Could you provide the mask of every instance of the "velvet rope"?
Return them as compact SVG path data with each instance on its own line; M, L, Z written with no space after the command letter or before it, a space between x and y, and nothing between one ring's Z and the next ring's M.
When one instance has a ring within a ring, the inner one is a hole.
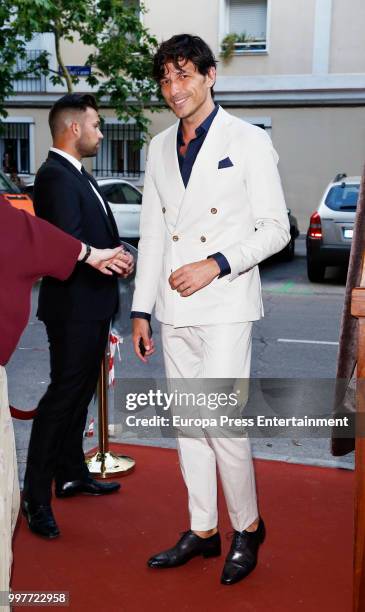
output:
M37 410L36 408L31 410L20 410L12 406L10 406L10 412L12 417L16 419L23 420L30 420L34 418L36 414Z

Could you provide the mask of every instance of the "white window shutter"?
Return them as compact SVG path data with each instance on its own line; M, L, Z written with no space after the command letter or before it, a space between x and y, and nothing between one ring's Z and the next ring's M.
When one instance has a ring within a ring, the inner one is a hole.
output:
M267 0L229 0L229 32L239 34L245 33L249 36L254 38L266 40L267 3Z

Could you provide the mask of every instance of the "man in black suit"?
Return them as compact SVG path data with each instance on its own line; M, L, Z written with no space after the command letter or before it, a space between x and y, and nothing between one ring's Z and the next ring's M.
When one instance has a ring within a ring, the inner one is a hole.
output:
M54 478L56 497L70 497L79 493L101 495L117 491L121 486L117 483L101 483L92 479L85 463L82 442L88 407L96 388L101 361L107 344L110 321L118 306L117 275L105 276L81 262L67 281L61 281L48 277L43 278L40 290L37 315L45 324L50 348L51 382L45 394L40 401L31 434L24 485L23 510L31 531L52 539L60 534L51 509L51 486ZM102 138L98 111L94 97L88 94L69 94L57 101L50 111L49 120L53 141L48 157L37 173L34 188L34 206L37 215L93 247L102 248L119 246L120 242L116 224L108 204L103 198L93 177L86 172L81 163L81 158L94 156ZM119 265L113 264L114 271L128 277L133 268L133 259L129 253L123 252Z

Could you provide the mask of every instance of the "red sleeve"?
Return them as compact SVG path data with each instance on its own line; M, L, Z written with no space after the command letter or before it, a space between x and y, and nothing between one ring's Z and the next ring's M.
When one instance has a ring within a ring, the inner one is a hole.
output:
M52 276L64 281L72 272L76 264L81 248L81 242L47 222L31 215L24 211L15 209L6 203L0 202L0 218L2 234L8 236L9 251L8 249L9 260L14 262L21 270L22 276L36 279L42 276Z
M24 213L28 227L28 232L33 259L34 267L30 270L33 277L33 271L37 271L41 276L52 276L60 280L65 280L72 272L76 264L81 248L81 242L48 222Z

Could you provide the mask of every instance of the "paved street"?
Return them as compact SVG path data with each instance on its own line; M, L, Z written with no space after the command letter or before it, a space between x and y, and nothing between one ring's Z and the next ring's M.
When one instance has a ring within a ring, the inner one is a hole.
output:
M302 238L297 241L297 253L294 261L289 263L271 261L262 266L261 273L265 314L265 318L254 325L252 376L256 378L308 379L308 392L316 379L332 379L335 374L339 324L343 303L345 280L345 273L332 268L324 283L319 285L309 283L306 276L305 243ZM47 343L43 325L35 318L35 307L37 299L37 287L33 292L33 307L30 322L7 369L9 381L10 402L17 407L30 409L35 405L47 386L49 367ZM353 468L353 455L335 459L329 453L329 439L264 438L252 440L254 455L258 457L304 463ZM132 353L130 337L126 337L121 348L122 360L116 364L116 375L125 378L163 378L162 354L158 324L154 322L154 335L157 351L147 366L139 363ZM15 427L21 477L23 473L30 428L30 421L15 421ZM116 426L112 440L173 446L175 441L167 438L161 439L138 440L131 437L130 432L123 432ZM86 449L95 446L96 436L84 440ZM119 423L111 405L111 422ZM90 413L96 415L96 405L90 407Z

